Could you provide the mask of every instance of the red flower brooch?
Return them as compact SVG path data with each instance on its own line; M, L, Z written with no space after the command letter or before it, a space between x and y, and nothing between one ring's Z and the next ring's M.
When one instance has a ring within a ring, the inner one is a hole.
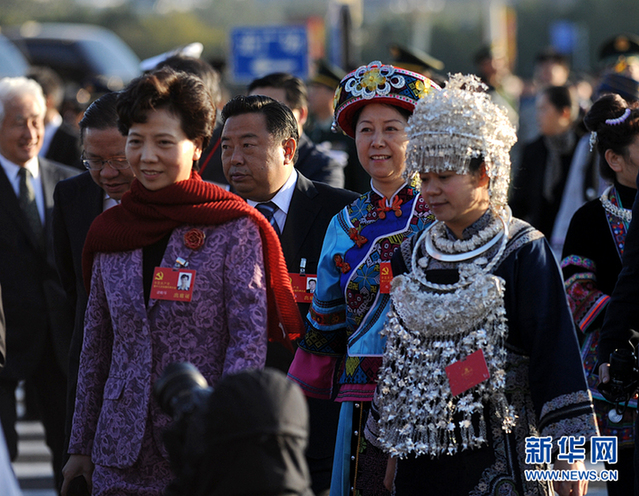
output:
M194 250L200 249L204 245L205 237L204 232L197 228L193 228L184 234L184 242L187 248Z

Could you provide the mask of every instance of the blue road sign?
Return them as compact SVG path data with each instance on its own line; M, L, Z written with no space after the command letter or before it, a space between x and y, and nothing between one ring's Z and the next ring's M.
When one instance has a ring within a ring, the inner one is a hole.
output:
M231 32L231 49L232 71L234 81L238 83L247 83L255 79L274 72L286 72L306 80L309 73L309 55L307 29L303 26L269 26L265 27L236 27Z

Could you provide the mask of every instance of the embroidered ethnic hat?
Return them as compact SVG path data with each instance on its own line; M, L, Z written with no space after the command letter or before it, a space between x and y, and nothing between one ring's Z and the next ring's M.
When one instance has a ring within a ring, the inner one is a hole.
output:
M492 204L501 208L507 204L507 195L510 176L510 149L517 140L514 126L510 123L505 109L495 104L486 90L487 86L475 75L456 74L451 76L445 88L438 92L431 91L417 103L414 113L409 119L407 130L409 141L406 154L406 178L416 173L452 171L459 174L469 174L469 165L472 158L482 157L485 163L487 175L490 179L489 190Z
M434 90L440 90L439 86L423 75L392 66L383 64L376 60L366 66L362 66L345 76L337 87L334 98L334 115L333 130L340 129L351 138L355 138L354 124L353 119L357 111L369 103L382 103L403 108L412 112L417 101Z

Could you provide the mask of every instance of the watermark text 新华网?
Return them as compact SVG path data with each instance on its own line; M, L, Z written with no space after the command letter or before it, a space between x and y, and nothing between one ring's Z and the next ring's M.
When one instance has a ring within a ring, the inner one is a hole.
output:
M576 481L581 480L592 481L618 481L618 470L604 470L598 471L593 469L575 470L524 470L525 479L531 481ZM590 453L590 462L594 464L602 462L613 464L617 463L618 439L614 436L595 436L590 439L591 446ZM528 437L525 441L526 464L550 464L552 460L553 444L551 435L544 437ZM558 450L556 460L566 461L571 464L586 460L585 437L564 436L555 443Z

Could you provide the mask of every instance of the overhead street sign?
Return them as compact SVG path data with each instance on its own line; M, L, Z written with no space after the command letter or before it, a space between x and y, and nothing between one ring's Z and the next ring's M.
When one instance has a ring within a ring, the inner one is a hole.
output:
M308 37L306 27L302 26L277 26L255 27L236 27L231 32L231 50L232 72L234 81L238 83L247 83L255 79L274 72L286 72L306 80L309 73L309 58Z

